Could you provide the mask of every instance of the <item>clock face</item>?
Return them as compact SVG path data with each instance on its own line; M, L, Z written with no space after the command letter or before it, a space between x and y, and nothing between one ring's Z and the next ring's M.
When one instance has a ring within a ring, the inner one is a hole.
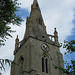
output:
M42 43L41 45L41 49L46 52L49 52L50 48L49 47L46 43Z

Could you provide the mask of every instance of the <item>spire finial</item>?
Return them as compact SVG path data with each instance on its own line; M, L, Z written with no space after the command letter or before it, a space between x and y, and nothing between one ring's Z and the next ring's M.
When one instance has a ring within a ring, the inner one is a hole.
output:
M37 0L34 0L33 3L34 4L38 3L37 2Z
M57 36L58 36L58 33L55 27L54 30L54 35Z
M17 38L18 40L18 36L17 34Z
M54 27L54 32L57 33L56 27L55 29Z
M55 27L54 29L54 33L55 39L55 43L58 44L58 33Z
M16 40L15 40L17 44L19 41L18 35L17 34Z
M14 54L16 51L17 49L18 51L19 45L19 41L18 34L15 41L15 49Z
M34 2L37 2L37 0L34 0Z
M38 8L39 7L38 2L37 0L34 0L32 5L34 9L35 8Z

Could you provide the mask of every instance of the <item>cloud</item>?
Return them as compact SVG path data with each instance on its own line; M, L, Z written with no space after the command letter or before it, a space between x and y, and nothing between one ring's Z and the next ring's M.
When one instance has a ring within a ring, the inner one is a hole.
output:
M74 13L75 3L74 5L75 1L75 0L44 0L44 3L42 2L43 0L39 0L39 4L41 8L41 10L44 20L45 24L47 28L47 32L50 34L53 34L53 30L56 26L58 33L60 43L61 42L63 42L66 38L67 40L67 37L72 35L74 33L72 33L74 26L73 22L74 16L75 11ZM64 53L64 50L61 50L62 53Z
M73 31L74 26L73 22L74 16L75 11L74 13L75 4L75 0L38 0L38 1L41 11L44 21L44 22L46 26L47 31L49 34L53 34L55 26L57 29L59 37L59 41L62 42L66 39L68 39L66 38L74 33L72 33ZM12 26L13 31L15 29L16 29L16 33L11 34L13 35L13 38L11 38L8 40L7 41L5 46L0 48L1 58L7 58L12 59L14 58L13 54L14 48L15 44L14 46L16 36L19 35L19 39L22 40L24 35L25 29L25 24L26 20L23 22L22 23L21 27L17 27L16 25L16 27ZM33 2L33 0L19 0L20 4L21 3L20 7L23 9L27 9L29 13L31 9L31 5ZM61 49L61 51L63 54L65 50ZM5 75L9 75L9 73L7 74L3 74ZM26 15L21 15L24 16Z
M33 4L33 0L18 0L19 3L21 3L20 7L23 8L25 8L29 10L30 12L31 7L32 2Z

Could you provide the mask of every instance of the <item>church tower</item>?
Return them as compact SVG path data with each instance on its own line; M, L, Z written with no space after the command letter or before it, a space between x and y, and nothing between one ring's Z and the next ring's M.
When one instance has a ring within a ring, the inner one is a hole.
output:
M61 71L59 69L55 69L53 65L55 65L59 67L63 67L64 65L62 61L63 61L63 57L61 53L60 52L59 48L60 48L58 40L58 33L55 27L54 31L54 35L51 35L47 34L46 29L46 27L43 20L39 6L37 0L34 0L33 5L32 3L30 15L31 16L27 17L26 24L26 31L24 37L22 41L19 41L18 35L15 41L15 45L14 58L11 68L11 75L63 75Z

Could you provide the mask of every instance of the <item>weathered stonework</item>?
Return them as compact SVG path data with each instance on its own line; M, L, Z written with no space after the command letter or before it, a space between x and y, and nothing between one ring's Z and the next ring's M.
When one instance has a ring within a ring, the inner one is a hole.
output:
M58 34L56 30L56 29L55 27L54 34L55 35L51 35L47 34L46 29L46 25L45 27L44 23L41 13L37 0L34 0L33 5L32 3L30 17L27 18L26 25L26 30L25 35L22 41L19 42L18 35L15 41L15 45L14 58L11 68L11 75L63 75L61 71L59 69L55 69L53 65L60 66L60 67L64 67L64 65L62 61L63 61L63 56L60 52L59 47L60 47L59 45L58 38ZM43 47L46 51L49 47L49 51L48 52L43 50L42 50L41 46L43 43L47 45L43 46ZM52 42L52 37L55 40L53 41ZM42 63L42 57L44 60ZM44 67L44 71L42 70ZM43 64L44 61L44 65Z

